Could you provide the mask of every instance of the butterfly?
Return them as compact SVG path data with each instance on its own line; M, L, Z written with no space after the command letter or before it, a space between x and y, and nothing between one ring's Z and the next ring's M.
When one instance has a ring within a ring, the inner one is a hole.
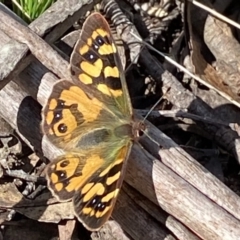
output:
M99 13L93 13L87 19L83 25L81 33L70 58L70 71L71 79L62 79L55 83L46 105L42 111L42 131L54 145L64 150L64 154L51 161L46 170L46 177L50 191L60 201L72 201L75 214L79 221L88 229L92 231L98 230L110 217L122 184L127 160L133 144L139 137L145 126L141 121L134 119L132 107L119 55L108 24L104 17Z

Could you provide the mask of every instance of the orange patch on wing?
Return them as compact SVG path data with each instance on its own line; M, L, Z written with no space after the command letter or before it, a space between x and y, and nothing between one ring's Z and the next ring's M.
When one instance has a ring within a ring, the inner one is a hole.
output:
M98 90L104 94L110 96L118 97L122 95L122 91L121 89L117 90L114 90L110 88L105 84L98 84L97 87Z
M117 51L116 47L114 43L112 43L112 49L113 53L116 53Z
M79 75L79 79L82 83L87 84L92 84L93 82L91 77L86 74L82 73Z
M109 206L105 208L104 211L100 212L102 211L97 211L95 215L97 219L98 218L99 218L105 215L112 207L113 206Z
M103 165L104 161L105 160L96 154L95 154L93 155L92 155L88 158L87 158L84 166L82 171L82 175L88 177L92 175L92 173L95 173L96 171L97 170Z
M118 160L114 161L115 162L108 167L102 172L101 172L99 176L102 177L106 175L114 166L120 164L122 161L123 163L124 158L119 158L121 159L116 159Z
M62 183L58 183L56 185L55 183L55 188L59 193L63 188L63 184Z
M77 104L77 110L83 115L83 119L79 119L78 118L78 122L81 122L83 120L83 124L86 122L91 122L97 119L98 115L99 115L102 108L103 103L98 100L98 99L94 98L90 99L80 87L76 86L71 86L68 90L64 90L61 95L61 100L65 101L65 105L70 106L73 104ZM64 122L69 124L69 129L73 129L73 127L76 127L75 123L77 124L75 117L74 119L71 117L74 117L71 112L67 112L70 114L66 115L67 123L66 121ZM72 126L70 125L73 124Z
M114 176L108 177L106 182L108 186L109 185L110 185L114 182L118 180L120 176L120 172L117 172Z
M81 159L81 156L75 157L70 154L68 154L64 157L70 161L70 164L66 167L61 168L60 165L63 161L59 161L56 170L62 170L66 171L67 175L66 178L70 178L68 185L66 186L66 190L69 192L76 191L82 187L83 185L88 179L94 173L101 167L104 161L103 159L96 155L91 156L85 160ZM100 185L97 185L93 183L88 183L90 184L85 185L82 190L81 194L87 193L86 196L91 197L93 193L94 192L98 190L101 194L102 189ZM83 167L81 170L81 175L79 176L74 176L75 173L77 169L77 168L82 165ZM58 182L58 178L54 181ZM103 189L105 188L102 185ZM52 176L51 179L52 181Z
M120 78L119 77L119 71L117 67L115 67L117 66L113 67L108 66L104 68L104 74L105 78L110 77ZM120 79L116 79L116 81L120 81Z
M99 176L102 177L106 175L114 166L118 165L124 161L126 156L127 149L126 145L125 147L122 147L119 152L117 156L116 157L115 161L103 171L101 172ZM115 176L114 174L113 178Z
M84 194L90 190L90 188L95 184L93 183L88 183L82 188L81 193L82 194Z
M116 53L117 52L115 44L111 43L113 44L105 44L100 47L98 51L99 54L102 55L107 55L112 53ZM92 33L92 38L95 39L100 35L100 36L104 37L109 36L108 32L104 30L99 28L100 29L98 29Z
M79 50L80 55L82 55L88 52L89 50L89 46L87 45L83 45Z
M112 167L112 165L111 165L108 167L102 172L101 173L99 176L101 177L105 175L109 172Z
M69 192L76 191L77 188L78 190L79 186L79 177L74 177L72 178L71 178L68 184L65 188L65 190Z
M66 175L66 179L69 179L68 184L63 187L63 183L59 182L59 178L56 174L52 173L49 178L54 185L55 183L55 189L58 191L62 190L65 187L66 192L78 191L88 179L94 173L101 167L104 161L103 159L96 155L93 155L88 158L83 160L81 155L77 155L75 156L71 154L66 154L63 160L58 161L56 165L53 165L54 168L52 170L56 169L56 171L64 171ZM95 184L93 183L87 183L82 189L81 194L86 194L83 201L88 201L95 194L99 194L99 195L103 194L104 190L105 190L104 186L100 183ZM79 174L79 170L81 171L81 176L75 176L77 169ZM63 161L69 161L67 165ZM83 166L81 170L77 168Z
M45 118L47 124L50 125L52 122L54 118L54 116L53 111L48 111Z
M116 49L114 45L107 44L102 45L98 50L98 53L101 55L107 55L111 54L116 53ZM114 49L113 47L114 46Z
M92 44L92 38L88 38L87 41L87 43L90 47Z
M108 34L109 33L104 30L100 28L98 30L97 28L94 32L93 30L92 37L94 39L96 39L99 35L103 37L107 36Z
M48 106L50 110L54 110L56 108L57 104L57 100L53 98L52 98L49 103Z
M91 218L93 215L94 217L95 211L93 208L92 211L91 210L90 214Z
M88 215L91 213L92 209L91 207L86 208L88 207L86 207L82 209L83 214Z
M109 193L101 199L101 202L109 202L109 201L117 196L119 192L119 191L118 187L117 189Z
M57 175L54 173L53 172L50 176L50 179L53 184L57 183L59 179Z
M56 167L55 167L57 171L65 171L66 173L66 177L70 177L73 176L81 160L79 157L75 157L74 155L70 154L66 154L64 157L64 158L57 162Z
M88 201L96 195L102 195L104 193L105 189L102 183L96 183L85 195L83 199L83 202L87 202Z
M101 73L103 66L103 61L100 59L97 60L92 64L86 61L82 61L80 64L81 69L85 72L90 76L95 77L99 77Z

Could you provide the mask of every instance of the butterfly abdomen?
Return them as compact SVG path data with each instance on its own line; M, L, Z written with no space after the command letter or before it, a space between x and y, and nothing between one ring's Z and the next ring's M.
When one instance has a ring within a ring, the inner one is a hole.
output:
M114 128L110 126L103 127L95 130L84 133L81 137L77 143L76 148L79 148L83 150L86 149L86 150L91 148L98 147L100 146L98 145L105 145L105 143L113 142L112 143L124 140L125 139L129 139L129 140L133 139L132 128L133 127L129 124L124 124L126 125L120 125Z
M108 142L111 137L111 130L106 128L99 128L101 129L96 129L93 131L86 132L79 140L76 147L78 148L85 149L92 148L96 146L100 146L98 145L105 142Z

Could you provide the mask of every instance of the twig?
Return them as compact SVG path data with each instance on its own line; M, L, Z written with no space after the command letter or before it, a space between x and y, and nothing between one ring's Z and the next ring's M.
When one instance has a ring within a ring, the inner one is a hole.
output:
M41 184L46 184L46 182L45 178L37 176L30 175L26 173L22 170L6 170L4 174L5 176L9 176L14 178L18 178L29 182L33 182Z
M196 121L200 121L204 123L208 123L214 125L219 125L227 127L231 127L231 123L229 124L225 123L225 122L209 118L210 117L204 116L199 116L195 114L189 113L185 111L181 110L160 110L158 111L152 111L149 115L149 116L154 117L159 117L164 116L162 117L180 118L186 118L191 119ZM146 115L148 112L148 110L137 110L138 113L142 115Z

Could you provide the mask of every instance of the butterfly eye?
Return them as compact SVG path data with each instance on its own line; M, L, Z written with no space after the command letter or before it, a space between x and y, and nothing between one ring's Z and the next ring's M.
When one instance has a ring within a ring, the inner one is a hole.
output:
M58 131L61 133L66 133L67 131L67 126L66 125L62 123L62 125L61 123L58 127Z

